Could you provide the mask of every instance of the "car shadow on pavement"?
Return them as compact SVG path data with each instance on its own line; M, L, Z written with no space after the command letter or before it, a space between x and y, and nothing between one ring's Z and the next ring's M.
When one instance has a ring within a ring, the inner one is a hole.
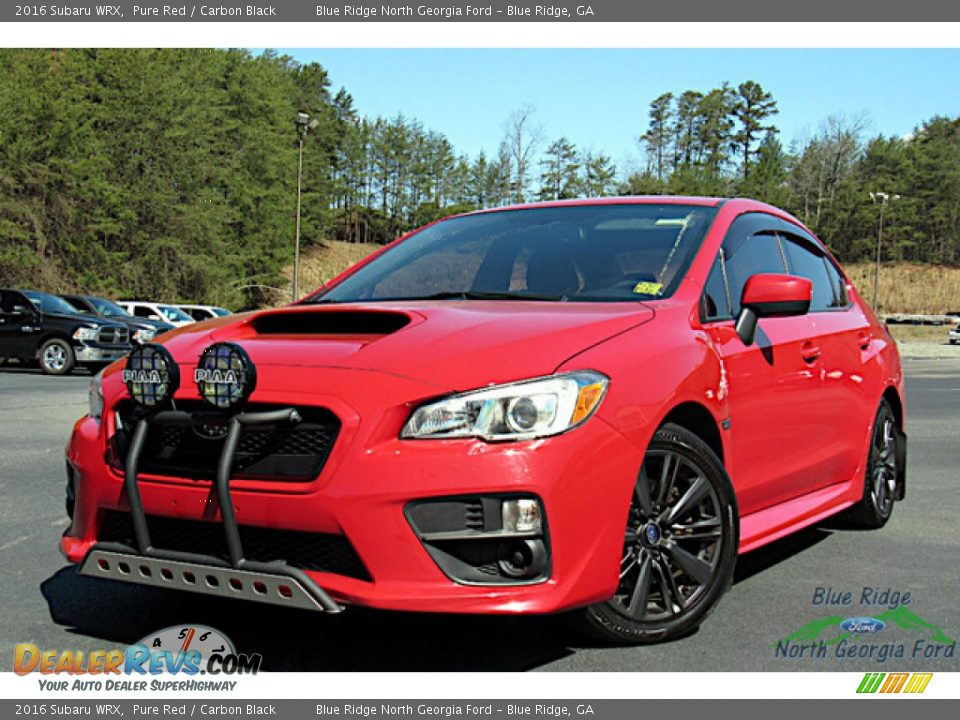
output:
M745 553L738 558L734 576L734 583L738 583L748 579L810 548L831 537L833 533L821 526L814 526L794 533L758 549Z
M336 616L151 588L78 575L72 567L63 567L40 585L53 621L74 633L121 645L129 645L160 629L180 624L202 624L216 628L231 638L240 653L261 653L266 671L519 671L533 669L573 653L564 640L570 636L556 617L507 617L404 613L352 608Z

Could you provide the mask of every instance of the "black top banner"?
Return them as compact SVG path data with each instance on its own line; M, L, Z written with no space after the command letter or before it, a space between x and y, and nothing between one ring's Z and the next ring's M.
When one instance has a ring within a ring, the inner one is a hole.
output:
M146 0L66 0L62 2L4 4L0 8L0 21L27 22L262 22L515 22L635 22L682 21L737 22L774 21L809 22L952 21L960 19L960 4L931 0L916 0L906 3L889 0L806 0L801 3L764 0L730 0L724 3L695 0L679 3L654 2L650 0L586 0L533 3L523 0L487 2L480 0L468 3L456 0L398 1L274 0L270 3L223 0L207 3ZM769 37L770 45L778 44L777 37Z

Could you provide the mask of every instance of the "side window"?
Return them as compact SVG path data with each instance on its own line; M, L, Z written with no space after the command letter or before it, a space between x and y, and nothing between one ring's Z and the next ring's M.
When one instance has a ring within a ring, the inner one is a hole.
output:
M156 314L149 308L145 306L139 305L134 305L133 308L133 314L138 317L148 318L152 314Z
M829 275L824 254L819 249L795 237L783 236L782 241L784 250L787 257L790 273L809 279L812 283L811 312L823 311L837 306L836 288Z
M846 290L846 281L837 268L829 258L824 256L823 261L827 268L827 272L834 290L834 304L830 307L841 308L845 308L849 303Z
M785 273L785 266L777 235L765 232L748 235L732 232L736 229L734 225L724 242L724 262L731 306L731 315L736 316L740 310L740 301L745 284L752 275L763 273Z
M14 308L19 307L25 308L29 311L33 307L30 300L20 293L15 291L8 290L4 290L0 292L0 313L9 315L14 313Z
M703 316L705 321L723 319L731 317L730 306L724 274L723 259L723 252L722 248L715 261L706 283L703 298Z

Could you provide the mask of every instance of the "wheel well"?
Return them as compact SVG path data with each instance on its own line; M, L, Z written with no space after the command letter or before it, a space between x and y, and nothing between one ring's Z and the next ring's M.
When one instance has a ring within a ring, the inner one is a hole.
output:
M663 423L672 423L683 427L696 435L708 445L722 462L724 461L723 445L719 429L713 416L704 406L694 402L687 402L676 407L664 418Z
M903 427L903 407L898 391L892 386L888 386L884 391L883 396L890 404L894 414L897 425L902 431Z

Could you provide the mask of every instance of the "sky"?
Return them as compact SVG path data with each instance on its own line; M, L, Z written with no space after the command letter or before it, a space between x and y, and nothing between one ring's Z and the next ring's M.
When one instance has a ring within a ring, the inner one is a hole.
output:
M780 111L774 120L786 145L814 134L827 115L866 116L868 134L908 135L918 123L935 115L960 116L960 50L916 49L819 49L801 50L771 49L291 49L277 49L303 62L319 62L328 70L334 89L344 86L352 95L358 112L369 117L403 115L421 120L426 128L445 134L459 153L495 152L502 137L505 118L516 108L532 105L546 141L565 136L584 150L608 153L621 168L639 165L641 153L636 140L646 130L649 102L663 92L706 91L727 80L733 85L752 78L774 95Z

